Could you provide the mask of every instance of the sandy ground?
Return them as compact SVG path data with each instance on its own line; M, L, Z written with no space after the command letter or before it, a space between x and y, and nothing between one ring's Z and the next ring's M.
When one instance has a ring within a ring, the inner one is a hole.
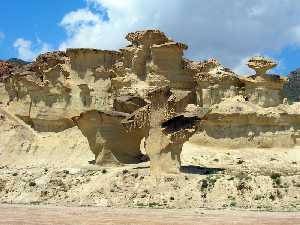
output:
M300 212L300 164L296 157L300 150L296 149L283 150L279 149L260 150L256 149L228 150L222 152L207 148L201 149L189 144L183 153L183 160L188 163L183 169L182 174L175 176L167 176L157 177L151 176L149 169L149 163L116 167L108 167L104 168L91 165L87 167L66 167L58 168L47 164L26 166L21 164L15 166L7 165L0 166L0 203L7 204L37 204L44 205L53 204L63 206L89 206L123 208L140 208L195 209L199 208L220 209L282 211L289 211Z
M43 225L58 224L71 225L115 224L130 225L128 224L151 225L192 225L199 224L212 225L239 224L248 225L252 224L261 225L271 224L278 225L295 225L300 224L300 213L276 212L262 212L246 211L224 210L185 210L149 209L129 208L125 209L86 207L68 207L46 206L3 205L0 205L0 225Z
M75 127L55 134L45 133L38 135L17 119L7 119L0 123L2 132L0 136L0 204L19 204L73 206L87 206L117 208L182 209L186 210L203 208L212 209L283 211L300 212L300 146L292 148L278 148L259 149L255 148L229 149L224 148L220 149L204 146L191 142L185 144L181 156L183 164L181 174L156 176L150 173L149 162L131 165L123 165L119 167L100 167L89 163L93 158L86 141Z

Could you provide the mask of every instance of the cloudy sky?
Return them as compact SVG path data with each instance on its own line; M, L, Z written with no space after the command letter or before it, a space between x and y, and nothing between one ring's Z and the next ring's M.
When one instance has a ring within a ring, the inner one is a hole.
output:
M13 57L17 57L27 60L33 60L39 53L52 50L63 49L70 47L91 47L105 49L117 49L127 44L124 38L127 32L144 29L160 29L173 39L188 44L189 49L186 53L187 58L198 60L214 57L222 63L240 73L249 73L244 65L248 58L254 55L266 55L277 60L280 64L274 72L286 74L300 66L300 1L296 0L165 0L47 0L40 1L32 0L17 1L12 0L0 2L0 58L4 59Z

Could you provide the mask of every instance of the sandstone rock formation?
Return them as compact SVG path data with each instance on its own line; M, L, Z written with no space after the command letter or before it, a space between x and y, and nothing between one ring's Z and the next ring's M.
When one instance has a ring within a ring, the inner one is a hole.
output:
M13 65L10 64L10 63L2 61L0 61L0 78L2 82L5 79L10 75L11 75L12 71Z
M137 163L143 161L140 146L141 139L145 138L145 150L151 162L151 170L156 173L177 173L180 168L180 154L184 143L188 141L199 146L212 146L218 149L251 147L259 148L291 147L299 145L300 119L299 97L294 94L296 79L292 75L287 79L282 76L265 73L277 65L274 61L260 57L254 57L248 61L248 66L257 72L254 76L240 76L213 59L198 62L183 58L187 45L173 41L162 32L157 30L147 30L130 33L125 38L132 43L118 51L91 49L72 49L42 54L31 64L16 64L9 62L0 62L0 106L6 111L22 120L33 128L37 134L58 134L79 128L88 141L90 149L95 155L96 165Z
M250 58L247 64L251 69L255 70L256 74L256 76L261 76L265 75L267 71L277 66L277 63L274 61L270 59L264 58L266 57L257 56L255 57Z
M107 112L93 110L82 113L79 117L73 118L82 132L84 136L88 139L89 145L92 151L95 155L95 163L99 165L122 164L137 163L142 161L142 155L140 151L140 144L141 140L145 135L144 129L132 129L129 133L125 130L121 123L122 120L129 116L129 114L115 111Z
M177 114L176 112L177 104L182 106L182 102L176 100L176 95L173 94L168 86L164 86L156 89L148 93L148 98L151 103L149 106L148 111L149 129L146 137L145 146L146 152L150 159L150 163L151 171L156 174L169 173L175 174L179 172L181 163L180 156L183 144L195 133L198 122L200 119L196 113L187 113Z
M241 96L237 96L232 99L228 99L219 104L212 107L210 113L206 114L206 119L202 121L201 126L197 133L193 138L195 142L200 143L205 146L212 146L216 148L250 148L290 148L299 145L299 134L300 116L299 112L300 108L300 104L298 103L290 106L282 104L276 107L263 108L255 104L248 102Z
M195 133L199 120L205 115L198 112L193 107L189 107L188 112L178 113L178 109L184 109L189 106L182 99L189 95L184 94L183 97L177 93L172 92L169 86L162 86L148 92L147 98L149 102L149 104L137 110L124 120L122 122L123 125L129 132L137 128L139 129L143 128L145 137L145 151L150 160L150 165L151 171L155 174L163 174L168 173L175 174L180 172L180 167L181 163L180 156L183 144Z
M222 66L219 62L214 59L210 59L194 66L195 73L194 77L197 84L196 88L197 98L197 103L199 106L207 108L215 104L221 103L224 99L233 97L240 94L241 89L243 86L243 84L239 78L234 72L229 69Z

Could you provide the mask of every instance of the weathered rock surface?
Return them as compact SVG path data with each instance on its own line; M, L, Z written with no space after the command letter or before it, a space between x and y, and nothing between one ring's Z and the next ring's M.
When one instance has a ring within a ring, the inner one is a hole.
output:
M142 155L140 151L140 144L142 139L146 134L143 128L138 128L127 131L122 125L121 121L130 115L129 114L115 111L105 112L101 111L91 110L92 111L87 111L74 118L74 120L83 134L88 140L91 149L95 156L95 163L99 165L119 164L121 163L126 164L142 162Z
M89 148L95 156L96 163L101 165L109 163L134 163L141 162L141 149L144 148L151 161L151 169L168 172L179 171L181 149L191 136L190 142L202 146L212 146L219 149L252 147L257 148L289 148L299 145L300 120L299 95L297 99L295 72L287 79L279 75L267 74L268 70L276 66L274 61L261 57L254 57L248 61L248 66L257 72L254 76L240 76L213 59L198 62L182 58L188 46L170 39L162 32L155 29L130 33L125 38L132 43L118 51L91 49L70 49L40 55L34 62L29 64L6 62L0 63L0 103L2 108L11 115L20 119L30 126L38 137L45 134L58 135L80 129L82 133L81 140L89 143L89 147L85 146L87 153ZM145 139L145 144L141 144L141 139Z
M145 148L146 152L150 159L151 171L156 174L168 173L172 173L174 174L179 173L181 164L180 156L182 151L182 146L196 131L197 122L201 119L196 115L182 114L176 115L176 96L173 95L169 87L162 87L150 92L148 95L151 103L149 109L149 131L146 137Z
M157 30L148 30L129 33L126 38L132 44L117 51L90 49L70 49L41 55L32 63L0 61L0 202L21 203L50 203L123 207L221 208L236 207L251 209L282 210L299 210L300 132L299 73L295 72L287 77L266 73L277 64L260 56L250 59L248 65L256 71L256 75L240 76L213 59L198 62L182 58L187 46L169 39L165 34ZM183 176L172 176L179 173Z
M248 102L242 96L237 96L232 99L228 99L221 103L212 107L210 113L207 114L206 119L202 121L201 126L197 133L192 139L199 144L207 146L213 146L216 148L245 148L249 147L258 148L274 148L278 147L289 148L299 145L300 113L299 115L300 104L286 105L282 104L276 107L263 108L258 105Z
M256 74L256 76L261 76L265 75L267 71L277 66L277 63L271 59L265 58L266 57L257 56L255 57L250 58L247 64L251 69L255 70Z

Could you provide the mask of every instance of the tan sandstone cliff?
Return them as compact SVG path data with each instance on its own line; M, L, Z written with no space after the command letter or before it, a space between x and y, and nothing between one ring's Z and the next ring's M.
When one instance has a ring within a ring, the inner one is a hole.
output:
M34 133L26 136L29 143L26 151L31 152L36 141L31 140L36 136L45 135L60 135L61 143L68 138L68 132L77 132L79 127L81 133L76 133L74 143L83 140L86 144L78 146L88 151L81 151L82 154L94 154L96 164L122 164L142 162L146 157L141 154L141 140L145 138L144 146L146 154L150 159L153 171L175 173L180 171L180 155L184 143L189 141L199 146L214 146L220 151L226 148L242 148L250 146L254 148L293 147L300 144L300 103L287 100L282 90L287 81L286 77L266 73L277 64L271 60L260 57L250 59L248 65L256 71L256 75L240 76L213 59L197 62L183 58L187 45L170 40L164 33L157 30L147 30L130 33L125 37L132 44L117 51L112 51L93 49L68 49L64 51L47 53L39 56L33 63L26 65L11 65L6 62L0 64L1 81L0 86L1 108L11 115L24 121ZM9 146L1 151L14 151L14 147ZM43 148L35 144L35 152ZM15 138L16 143L21 142ZM23 151L22 147L17 151Z

